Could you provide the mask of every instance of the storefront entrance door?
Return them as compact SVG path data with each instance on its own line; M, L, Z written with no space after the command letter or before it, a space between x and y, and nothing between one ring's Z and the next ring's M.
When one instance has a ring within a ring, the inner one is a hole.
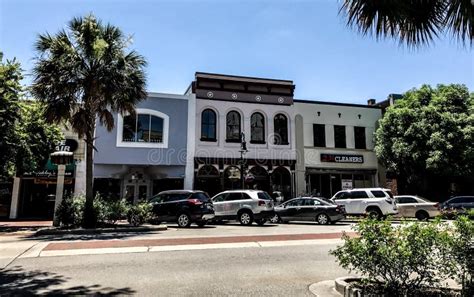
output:
M132 184L129 183L125 184L124 192L124 196L127 201L127 202L135 204L139 201L143 201L147 199L148 191L148 185L146 184Z

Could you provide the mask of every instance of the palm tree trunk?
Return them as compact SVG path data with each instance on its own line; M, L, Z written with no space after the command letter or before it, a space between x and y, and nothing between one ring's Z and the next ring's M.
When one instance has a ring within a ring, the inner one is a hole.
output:
M86 198L84 211L84 215L83 226L86 228L91 228L95 227L96 221L94 212L93 207L93 198L94 200L93 191L93 137L87 136L86 143Z

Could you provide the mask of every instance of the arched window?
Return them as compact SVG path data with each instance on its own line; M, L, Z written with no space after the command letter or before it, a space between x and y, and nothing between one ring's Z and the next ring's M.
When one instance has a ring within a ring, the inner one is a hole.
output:
M288 122L287 117L283 114L279 113L281 114L277 114L274 118L274 144L279 145L287 145L288 143Z
M264 117L261 113L257 112L252 114L251 119L251 143L259 143L261 144L265 143L265 119Z
M168 146L169 116L156 110L149 109L137 108L134 115L125 115L127 116L118 115L117 130L117 147L154 147L165 148Z
M235 111L229 111L231 112L227 113L226 120L226 141L229 142L240 142L241 126L241 118L239 113Z
M206 109L202 112L201 117L201 140L204 141L216 141L216 114L213 110L209 109Z

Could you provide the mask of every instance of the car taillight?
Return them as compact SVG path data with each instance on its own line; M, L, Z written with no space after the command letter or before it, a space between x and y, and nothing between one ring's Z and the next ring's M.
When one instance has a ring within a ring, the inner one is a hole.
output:
M387 199L389 198L385 199L387 203L392 204L392 199Z
M188 203L194 205L202 205L203 203L198 199L188 199Z
M440 207L439 203L435 203L437 204L432 205L439 210L440 208Z
M258 206L263 206L267 203L265 201L261 200L258 201Z

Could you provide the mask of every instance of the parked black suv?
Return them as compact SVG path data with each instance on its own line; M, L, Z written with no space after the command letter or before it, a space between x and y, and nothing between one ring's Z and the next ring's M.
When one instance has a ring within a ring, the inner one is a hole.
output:
M210 220L214 218L214 210L212 202L207 193L201 191L181 190L170 190L161 192L150 199L149 201L153 206L153 211L158 221L177 222L179 227L189 227L194 222L200 227L202 227Z

